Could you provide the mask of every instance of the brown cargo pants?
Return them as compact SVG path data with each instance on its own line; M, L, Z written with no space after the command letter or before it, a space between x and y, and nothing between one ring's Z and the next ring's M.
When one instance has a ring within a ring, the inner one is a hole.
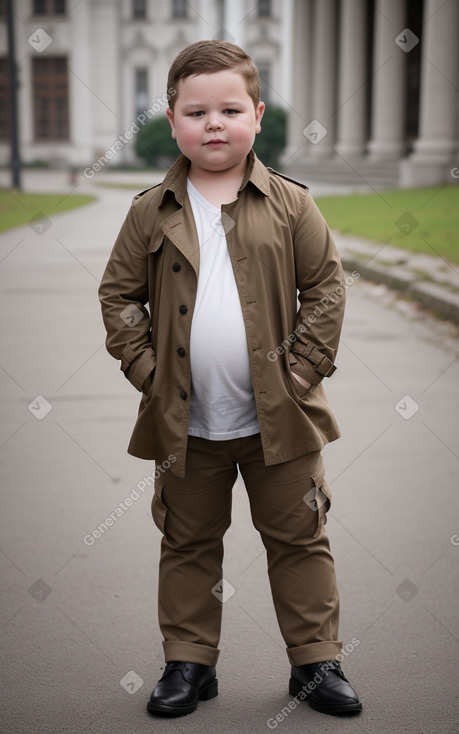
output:
M218 660L223 601L211 591L219 587L222 577L223 537L231 522L232 489L239 469L248 493L253 524L259 532L267 552L268 574L277 618L291 665L300 665L334 659L343 645L338 640L339 601L333 559L324 526L331 499L330 490L324 478L324 465L320 450L280 464L265 466L260 433L248 437L217 442L189 435L184 479L167 470L155 481L155 491L152 501L152 517L162 533L158 597L159 625L164 638L165 662L177 660L214 666Z

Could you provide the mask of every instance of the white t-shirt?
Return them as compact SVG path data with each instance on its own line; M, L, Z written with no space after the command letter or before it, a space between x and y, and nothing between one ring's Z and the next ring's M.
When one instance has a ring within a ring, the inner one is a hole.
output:
M224 440L244 437L260 432L250 371L246 334L239 297L221 218L221 210L208 202L188 179L187 188L195 220L200 247L200 260L196 302L191 325L190 352L192 388L191 392L189 434L211 440Z

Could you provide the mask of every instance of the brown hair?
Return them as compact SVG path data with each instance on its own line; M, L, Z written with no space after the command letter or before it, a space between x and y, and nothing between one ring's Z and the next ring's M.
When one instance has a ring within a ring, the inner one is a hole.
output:
M239 73L244 77L248 93L256 108L260 100L260 79L258 69L249 55L241 48L235 44L220 40L203 40L192 44L183 49L174 60L169 71L167 86L170 93L171 88L176 93L169 96L169 106L173 109L175 104L178 82L190 76L201 74L217 72L226 69L230 69Z

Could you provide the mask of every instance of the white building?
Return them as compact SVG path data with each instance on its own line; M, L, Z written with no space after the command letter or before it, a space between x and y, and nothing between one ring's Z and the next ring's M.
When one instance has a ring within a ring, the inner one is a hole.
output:
M292 14L294 19L292 48L293 88L291 92L293 111L290 117L289 147L284 157L284 166L293 173L307 172L310 179L365 180L369 183L391 182L411 186L456 182L450 170L458 171L459 157L459 1L453 0L294 0Z
M457 37L459 28L459 0L210 0L38 0L14 0L16 54L19 82L19 108L21 155L24 162L44 161L85 168L109 151L112 166L137 162L132 138L142 121L164 113L167 73L172 60L183 47L199 39L224 38L238 43L254 58L262 78L262 97L269 103L284 107L289 113L289 141L283 160L287 172L311 179L325 178L400 183L404 185L454 182L449 171L458 165L459 73ZM0 2L0 163L7 164L9 159L9 118L5 2Z

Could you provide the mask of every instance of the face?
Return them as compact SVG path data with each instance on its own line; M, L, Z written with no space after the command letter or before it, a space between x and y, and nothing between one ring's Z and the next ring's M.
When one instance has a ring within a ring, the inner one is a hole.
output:
M264 103L260 102L256 108L246 89L246 83L242 75L232 70L224 70L213 73L188 77L179 81L175 101L174 112L169 107L166 112L172 129L172 134L183 154L190 159L194 168L213 172L226 171L241 164L245 159L253 144L256 134L260 132L260 124L264 109Z

